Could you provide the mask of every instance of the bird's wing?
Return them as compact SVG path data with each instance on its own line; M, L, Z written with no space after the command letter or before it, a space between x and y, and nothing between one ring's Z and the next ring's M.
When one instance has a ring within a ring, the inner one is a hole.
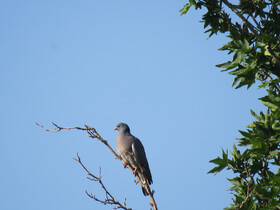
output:
M132 145L132 151L135 155L144 172L144 174L149 184L153 183L152 182L152 178L151 173L150 171L148 162L146 156L144 148L141 142L138 138L135 137L134 141Z

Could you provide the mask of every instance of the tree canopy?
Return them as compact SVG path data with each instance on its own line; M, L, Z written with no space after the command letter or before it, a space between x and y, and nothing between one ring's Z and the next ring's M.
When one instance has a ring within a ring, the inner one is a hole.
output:
M216 174L226 169L231 171L235 174L234 178L228 179L232 185L230 189L234 194L233 203L225 209L280 209L280 121L280 36L280 4L279 0L248 0L232 1L232 3L227 0L190 0L180 11L182 15L187 13L191 7L206 11L202 17L202 21L206 30L210 37L217 34L223 34L229 38L229 42L219 49L232 55L232 59L216 66L227 72L231 75L234 75L233 85L236 89L245 86L249 88L254 84L260 88L264 88L267 94L258 99L268 108L263 112L257 114L251 109L251 114L257 119L248 125L246 131L239 131L242 137L238 139L237 147L234 143L232 151L222 150L222 156L209 161L217 166L208 172Z

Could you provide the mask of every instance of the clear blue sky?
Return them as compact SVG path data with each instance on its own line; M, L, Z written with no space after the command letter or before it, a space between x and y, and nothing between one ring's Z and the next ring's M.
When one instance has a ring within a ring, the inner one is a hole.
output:
M231 148L238 134L238 130L243 130L253 119L249 111L250 107L257 112L264 108L257 99L263 93L254 86L248 91L244 88L236 90L231 87L233 77L221 72L214 65L227 61L228 57L225 52L216 50L228 41L222 35L206 41L207 35L203 33L203 24L198 22L202 13L191 10L188 15L180 16L179 11L187 1L160 0L150 1L107 0L63 1L18 1L1 1L0 6L0 47L1 135L0 209L11 210L61 210L112 209L89 199L83 191L87 190L102 198L103 194L98 185L87 180L85 171L73 160L77 151L88 169L94 173L102 166L103 181L114 196L122 202L126 196L128 206L136 210L149 209L149 198L143 196L140 187L134 184L132 174L100 143L87 137L86 133L78 131L66 131L59 133L49 133L36 126L36 121L52 129L51 121L61 126L81 126L87 124L96 128L103 137L115 148L117 132L112 131L118 122L125 122L131 127L131 132L141 140L145 147L154 181L152 186L159 209L183 209L198 210L203 209L214 210L221 209L232 202L230 192L226 190L231 186L225 178L233 175L229 173L222 173L216 176L206 174L213 166L207 162L221 154L221 148Z

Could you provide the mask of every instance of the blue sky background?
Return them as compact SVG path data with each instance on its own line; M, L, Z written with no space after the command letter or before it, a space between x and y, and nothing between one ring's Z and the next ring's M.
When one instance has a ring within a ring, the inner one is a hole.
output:
M113 195L122 202L127 197L127 206L136 210L149 209L149 198L143 196L140 186L134 184L131 172L127 169L123 169L121 162L115 159L106 147L99 142L88 138L86 133L79 131L65 131L58 133L49 133L34 124L38 122L52 129L52 121L61 126L81 126L87 124L93 127L115 148L117 132L112 131L118 122L125 122L130 126L132 133L144 143L154 182L152 186L159 209L188 209L195 210L206 209L211 210L222 209L232 202L228 189L230 185L226 178L233 175L227 172L214 176L206 173L213 167L208 161L221 154L221 148L232 148L235 138L240 136L238 130L243 130L253 119L249 112L250 108L257 112L264 108L257 99L264 94L254 86L248 91L244 88L236 90L231 87L233 77L221 72L214 65L227 61L228 57L225 52L216 50L228 41L224 36L214 37L206 41L207 35L203 33L203 24L198 22L203 12L191 10L188 15L180 16L179 11L187 1L174 1L160 0L150 1L117 1L75 0L61 1L0 1L0 49L1 137L0 209L12 210L105 209L113 209L109 206L104 206L87 197L84 191L88 190L100 198L104 197L99 185L86 179L86 173L73 159L78 151L83 162L90 171L97 174L101 165L103 181Z

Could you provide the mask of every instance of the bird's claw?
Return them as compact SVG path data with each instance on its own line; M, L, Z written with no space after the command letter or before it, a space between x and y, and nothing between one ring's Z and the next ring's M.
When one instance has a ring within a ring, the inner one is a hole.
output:
M136 167L133 171L134 176L136 177L137 173L137 169Z
M124 168L126 168L128 164L127 162L124 162L123 165Z

